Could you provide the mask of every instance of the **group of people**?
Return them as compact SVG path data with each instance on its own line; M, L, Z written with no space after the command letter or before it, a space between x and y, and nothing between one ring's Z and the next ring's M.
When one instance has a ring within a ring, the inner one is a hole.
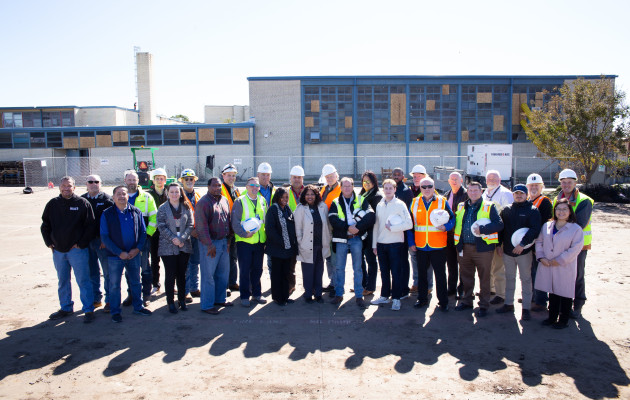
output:
M46 245L51 248L59 282L60 309L49 317L54 320L73 314L70 273L74 269L86 322L94 321L94 309L103 305L100 284L100 269L104 277L105 311L110 311L113 322L122 322L120 285L124 269L129 293L122 305L133 305L133 313L148 317L151 294L161 290L160 258L165 269L164 288L169 312L186 311L193 297L200 297L200 311L215 315L233 304L225 299L238 290L242 307L266 303L261 286L265 253L270 274L272 300L281 307L294 302L291 296L296 289L295 267L300 260L305 303L324 303L323 296L327 291L334 306L343 303L348 252L352 266L354 299L360 309L368 306L363 296L375 295L377 276L380 270L381 290L369 303L376 305L391 304L391 310L401 310L401 300L416 294L415 309L428 306L434 287L440 311L449 312L449 296L460 300L454 310L460 311L473 308L476 271L479 279L477 318L486 316L490 305L498 305L497 314L513 313L517 269L521 280L522 321L531 319L530 311L550 311L545 323L560 329L567 326L570 317L578 318L585 301L584 278L585 258L591 243L591 216L593 200L578 190L575 171L563 170L559 177L562 190L553 201L543 195L544 184L540 175L531 174L525 184L516 184L511 190L502 186L499 171L488 171L485 191L479 182L471 182L464 189L462 176L456 171L449 176L450 191L440 195L423 165L415 165L411 172L412 182L407 186L404 171L397 167L380 188L376 174L367 170L362 176L361 191L355 194L353 178L340 178L335 166L326 163L322 170L323 187L304 185L304 169L298 165L291 169L289 186L275 187L271 181L272 165L261 163L255 177L247 178L244 195L234 185L238 168L227 163L220 176L207 180L208 191L203 197L195 190L196 174L192 169L183 170L179 180L166 186L167 176L163 168L152 171L153 186L147 192L138 186L138 177L134 170L125 171L123 184L113 189L113 198L101 191L101 178L94 174L87 178L87 194L75 196L74 178L63 177L59 195L45 206L41 231ZM322 285L325 269L330 284Z

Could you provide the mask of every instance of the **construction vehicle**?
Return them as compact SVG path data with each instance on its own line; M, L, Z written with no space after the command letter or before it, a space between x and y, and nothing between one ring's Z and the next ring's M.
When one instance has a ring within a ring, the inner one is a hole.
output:
M152 186L151 171L156 168L155 165L155 148L133 147L131 151L133 155L133 163L134 169L137 173L139 178L139 184L143 189L147 189ZM143 150L151 151L151 160L144 160L138 161L136 153L138 151L145 151ZM176 181L174 177L167 177L166 185Z

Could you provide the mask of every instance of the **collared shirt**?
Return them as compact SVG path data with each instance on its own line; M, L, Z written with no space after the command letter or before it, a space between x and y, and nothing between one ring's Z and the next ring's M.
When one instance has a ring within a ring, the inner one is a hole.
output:
M114 206L115 210L116 209L119 220L123 243L125 248L121 250L128 252L133 249L136 243L135 238L135 234L134 219L132 214L131 214L129 205L128 204L122 212L118 207Z
M271 204L271 198L273 187L274 186L270 183L267 187L263 187L261 184L260 188L259 193L264 197L267 202L267 204Z
M349 226L355 225L357 223L356 222L353 217L353 214L351 209L351 205L354 199L354 193L350 199L343 197L341 198L343 198L346 211L345 214L348 225Z
M497 207L497 211L500 212L502 208L510 204L514 201L512 192L508 189L501 185L499 187L493 190L486 189L482 195L483 200L489 202L493 202Z
M478 199L477 202L473 203L469 199L466 203L465 213L463 218L462 235L462 239L463 243L468 244L476 244L476 237L472 234L471 228L476 219L477 212L482 203L482 199Z
M129 204L134 205L135 205L135 202L139 193L139 191L135 191L137 192L133 194L129 194L129 198L128 200Z
M193 191L189 193L188 191L184 190L184 192L186 196L193 206L193 208L196 207L196 203L195 192L193 188Z
M230 211L227 199L222 196L218 198L209 194L205 194L199 201L195 209L195 224L198 235L198 239L207 247L212 247L212 240L222 240L231 234L230 218Z

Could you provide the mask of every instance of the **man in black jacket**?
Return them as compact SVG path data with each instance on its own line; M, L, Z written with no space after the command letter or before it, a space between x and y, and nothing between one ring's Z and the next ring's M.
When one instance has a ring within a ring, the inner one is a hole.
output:
M356 302L360 308L366 308L363 299L362 274L362 239L367 236L367 230L375 224L375 215L371 207L363 196L357 196L354 191L352 178L345 177L340 180L341 194L331 205L329 212L329 220L333 230L333 245L337 257L336 262L336 275L335 296L331 303L339 305L343 300L347 254L349 248L351 253L354 279L354 287Z
M75 180L69 176L64 176L60 184L60 196L52 199L47 203L42 216L41 232L46 246L52 250L54 264L59 278L58 293L61 309L50 315L49 319L56 320L73 314L73 305L71 289L71 269L74 270L75 276L80 289L80 297L84 314L84 322L88 323L94 321L94 295L90 279L88 246L94 234L94 215L90 203L85 199L74 194L75 186Z
M541 218L538 209L527 199L528 189L524 184L516 184L512 190L515 202L503 208L500 214L504 224L504 229L499 234L499 252L502 256L506 272L506 296L504 305L495 311L499 313L514 313L514 299L516 272L518 266L522 289L522 320L529 320L532 295L531 268L532 264L532 246L541 229ZM513 244L512 235L521 228L529 229L515 247Z
M446 251L448 274L448 296L456 295L461 296L463 289L461 282L461 279L458 286L458 269L457 250L454 241L454 231L452 230L447 233L447 244ZM451 188L443 195L447 200L451 210L457 210L460 203L466 202L468 198L467 190L463 186L463 179L460 173L456 171L450 174L448 181Z
M158 208L168 200L165 186L167 179L167 174L164 168L158 168L152 171L152 183L151 188L147 191L153 198L157 208ZM151 293L155 293L159 291L161 287L160 280L160 258L158 253L160 234L159 230L156 230L153 235L149 236L151 257L150 259L152 275L152 288Z
M403 201L409 210L409 208L414 197L411 190L404 182L404 172L402 168L398 167L393 169L392 174L392 178L397 184L395 197ZM409 258L405 255L402 265L401 273L402 289L402 299L409 297L409 293L410 263ZM413 230L411 230L411 234L413 234ZM408 232L405 236L409 236ZM417 267L416 269L416 276L417 274ZM413 282L417 285L417 282Z
M89 245L89 260L90 278L94 294L94 308L102 307L102 294L100 288L100 271L102 268L104 280L103 286L105 293L105 305L104 312L109 312L109 279L107 259L107 252L100 238L100 219L104 210L114 205L112 198L107 194L101 191L101 180L100 176L94 174L87 177L87 191L81 197L86 199L90 204L94 213L94 236ZM99 269L99 262L101 267Z

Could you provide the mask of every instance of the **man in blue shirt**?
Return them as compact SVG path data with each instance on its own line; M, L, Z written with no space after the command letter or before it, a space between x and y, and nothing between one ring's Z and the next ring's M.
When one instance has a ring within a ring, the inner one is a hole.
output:
M101 239L108 252L110 303L110 310L113 322L121 322L121 291L120 287L123 269L124 268L127 274L130 288L134 313L143 316L149 316L152 312L143 307L141 294L140 271L141 263L140 249L144 248L147 238L145 225L141 210L128 203L129 197L126 186L117 186L113 192L114 206L104 211L101 217L100 229Z

